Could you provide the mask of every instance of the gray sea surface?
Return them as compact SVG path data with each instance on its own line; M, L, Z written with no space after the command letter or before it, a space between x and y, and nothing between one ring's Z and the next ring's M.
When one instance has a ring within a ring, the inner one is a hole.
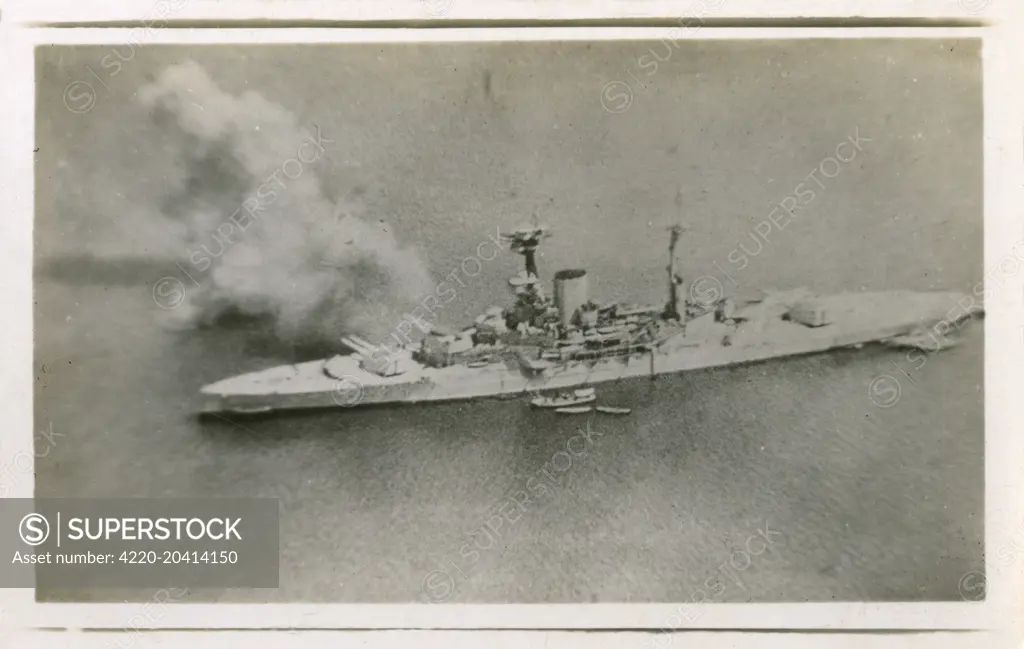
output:
M63 435L36 465L37 497L275 497L281 505L281 580L279 591L192 592L186 601L369 602L669 602L701 599L730 602L956 600L960 575L983 568L984 513L983 324L967 325L961 345L914 363L902 352L874 347L600 386L600 401L634 408L631 415L566 417L531 409L525 399L327 411L266 418L198 419L194 414L199 386L230 374L287 360L253 352L251 324L214 328L183 336L155 327L149 286L105 286L41 280L37 289L36 427ZM40 598L100 601L149 598L151 593L98 590L39 594ZM884 374L900 382L900 401L884 409L871 401L870 383ZM521 507L505 505L522 490L532 498ZM500 510L505 518L500 528L491 517ZM590 426L589 444L578 436ZM759 534L773 543L747 541Z

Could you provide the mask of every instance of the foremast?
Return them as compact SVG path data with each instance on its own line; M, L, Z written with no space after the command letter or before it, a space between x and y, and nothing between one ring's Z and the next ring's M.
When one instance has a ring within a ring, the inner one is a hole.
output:
M534 216L532 225L521 227L509 234L502 234L501 238L510 244L510 249L524 257L525 263L525 280L535 282L539 280L539 274L536 259L536 251L541 241L551 236L551 230L545 226L538 225L537 216Z
M669 295L663 316L668 320L677 320L684 323L685 300L680 291L685 279L677 273L676 262L676 249L683 230L682 225L674 225L668 228L670 234L669 253L669 261L667 266Z

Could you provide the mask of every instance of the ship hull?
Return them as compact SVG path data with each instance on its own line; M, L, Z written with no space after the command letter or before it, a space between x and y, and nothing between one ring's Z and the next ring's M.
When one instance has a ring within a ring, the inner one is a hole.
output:
M811 354L887 340L913 333L927 332L941 351L943 342L981 311L968 296L956 293L871 293L822 297L821 302L834 319L828 326L813 327L782 321L764 323L750 330L728 328L707 322L703 331L689 332L650 352L591 361L571 361L534 374L511 364L497 363L481 367L420 368L397 377L381 377L362 370L357 361L341 359L341 372L325 373L323 361L281 367L229 379L204 388L204 412L256 413L287 410L453 401L522 396L546 390L559 390L634 378L655 376Z

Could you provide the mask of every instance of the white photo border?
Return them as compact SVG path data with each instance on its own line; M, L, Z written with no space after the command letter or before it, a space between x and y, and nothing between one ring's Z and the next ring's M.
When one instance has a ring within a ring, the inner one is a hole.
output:
M267 21L267 26L303 26L320 25L342 27L364 25L370 27L391 26L403 24L432 27L529 26L556 23L653 23L666 23L684 16L718 22L768 27L770 21L832 23L839 21L883 22L891 26L924 26L985 25L996 17L1018 10L1016 0L855 0L823 2L812 0L383 0L346 0L342 2L323 2L319 0L176 0L81 2L74 0L15 0L4 7L3 21L9 24L37 26L59 25L92 26L115 26L133 22L141 25L155 16L157 6L173 6L167 23L223 27L233 24Z
M0 433L0 467L33 453L32 237L34 213L34 47L49 44L115 44L131 42L133 28L26 28L8 25L2 28L6 100L0 118L7 127L0 179L7 208L0 222L0 263L6 266L0 286L2 331L7 334L0 345L0 378L8 424ZM666 629L679 604L450 604L176 604L167 606L158 618L138 628L267 629ZM982 38L984 63L985 269L992 267L1024 237L1022 134L1018 43L1013 25L1005 23L988 27L952 28L704 28L691 37L704 40L838 38ZM700 623L676 629L751 629L887 630L898 629L990 630L1003 628L1020 608L1020 571L1024 561L1014 561L1014 576L1002 571L989 580L985 602L688 604ZM989 551L1006 543L1021 525L1022 439L1019 429L1024 317L1024 285L1019 274L1000 285L993 284L985 321L986 545ZM420 42L663 39L670 28L596 27L522 28L382 29L163 29L147 32L148 44ZM138 616L145 604L37 604L31 590L0 590L0 611L21 628L63 627L121 629ZM32 497L31 479L12 486L8 497Z

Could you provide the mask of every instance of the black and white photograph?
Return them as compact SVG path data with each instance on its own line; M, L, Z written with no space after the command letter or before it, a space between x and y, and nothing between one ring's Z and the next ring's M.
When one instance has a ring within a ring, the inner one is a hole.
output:
M271 497L281 499L280 588L187 594L189 601L380 603L580 603L866 601L959 601L984 597L983 187L981 65L979 39L866 39L175 46L70 46L37 49L37 208L35 228L35 421L53 449L36 461L37 497ZM123 600L122 592L66 593L74 601Z
M1011 479L993 481L993 435L1009 435L1016 420L1003 368L1024 346L1019 307L1024 228L993 225L995 183L989 42L976 29L742 30L682 20L670 28L294 32L295 37L172 38L155 28L117 29L118 37L37 39L32 49L31 142L31 368L31 447L2 457L0 496L55 501L220 502L275 501L277 587L167 583L158 591L133 581L35 585L33 607L142 606L151 612L132 628L180 626L174 606L193 605L198 627L244 628L279 623L281 605L368 612L302 626L372 628L446 628L738 629L756 624L728 607L851 607L821 623L757 622L757 628L901 628L903 623L864 621L888 607L910 606L905 628L982 628L965 616L1008 599L1007 581L1020 571L1024 526L1003 504ZM479 604L492 607L472 622L453 621ZM504 617L512 609L536 612L536 624ZM414 616L376 618L376 606Z

